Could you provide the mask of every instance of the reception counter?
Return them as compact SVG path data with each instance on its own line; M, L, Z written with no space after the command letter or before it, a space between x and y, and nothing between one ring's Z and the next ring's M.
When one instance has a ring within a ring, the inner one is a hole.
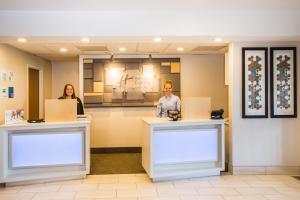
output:
M90 139L90 119L82 119L77 121L65 122L28 123L5 125L0 125L0 183L10 183L32 181L41 181L51 179L58 180L74 178L81 178L86 176L90 171L90 155L89 151Z
M165 118L145 118L143 121L143 131L142 154L142 164L149 177L154 181L168 180L182 178L188 178L217 175L220 175L220 171L224 170L225 165L224 136L224 120L214 120L206 119L173 121L169 121Z

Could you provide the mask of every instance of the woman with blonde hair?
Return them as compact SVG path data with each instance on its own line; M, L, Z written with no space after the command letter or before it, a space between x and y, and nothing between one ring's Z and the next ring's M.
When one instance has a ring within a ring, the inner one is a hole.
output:
M167 80L164 85L164 96L162 96L159 100L157 108L157 116L160 117L166 117L167 115L168 110L173 111L175 110L180 111L180 101L179 97L173 94L172 93L172 87L173 85L171 80Z

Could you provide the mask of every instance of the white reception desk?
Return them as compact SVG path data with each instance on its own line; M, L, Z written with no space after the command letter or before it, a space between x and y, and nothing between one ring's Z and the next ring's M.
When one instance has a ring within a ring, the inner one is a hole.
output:
M90 119L81 119L81 120L69 122L28 123L8 125L0 125L0 183L7 183L35 181L41 181L49 179L59 180L60 179L81 178L86 176L90 171L90 151L89 147L90 127Z
M168 180L182 178L188 178L205 176L220 175L220 171L224 170L225 165L224 150L224 120L211 120L209 119L170 121L164 118L145 118L143 121L143 127L142 162L143 167L149 176L153 181Z

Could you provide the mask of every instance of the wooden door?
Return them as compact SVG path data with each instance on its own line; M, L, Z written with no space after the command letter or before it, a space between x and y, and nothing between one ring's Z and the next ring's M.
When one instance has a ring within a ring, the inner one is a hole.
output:
M29 119L33 120L34 119L39 119L39 70L29 68Z

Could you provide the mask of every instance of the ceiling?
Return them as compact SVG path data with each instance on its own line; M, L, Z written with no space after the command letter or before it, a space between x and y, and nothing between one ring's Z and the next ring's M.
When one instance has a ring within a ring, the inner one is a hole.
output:
M192 10L196 11L211 10L222 10L224 9L241 10L299 10L299 0L229 0L209 0L211 1L203 0L176 0L176 4L174 0L111 0L110 1L104 0L53 0L49 1L37 0L0 0L0 10L18 10L33 11L56 10L95 10L99 11L114 10L170 10Z
M162 38L162 41L157 43L153 41L153 37L88 37L90 42L82 42L80 37L26 37L26 42L22 43L17 41L18 37L0 37L0 43L8 44L24 51L52 61L70 60L77 59L79 55L100 55L113 54L117 55L120 54L124 55L129 54L135 55L140 54L144 55L153 54L167 55L188 54L224 54L227 50L227 42L213 42L213 38L207 39L208 38L186 37L172 37ZM67 52L61 52L60 48L66 48ZM177 51L178 46L184 49L183 51ZM121 46L127 49L124 51L120 51Z

